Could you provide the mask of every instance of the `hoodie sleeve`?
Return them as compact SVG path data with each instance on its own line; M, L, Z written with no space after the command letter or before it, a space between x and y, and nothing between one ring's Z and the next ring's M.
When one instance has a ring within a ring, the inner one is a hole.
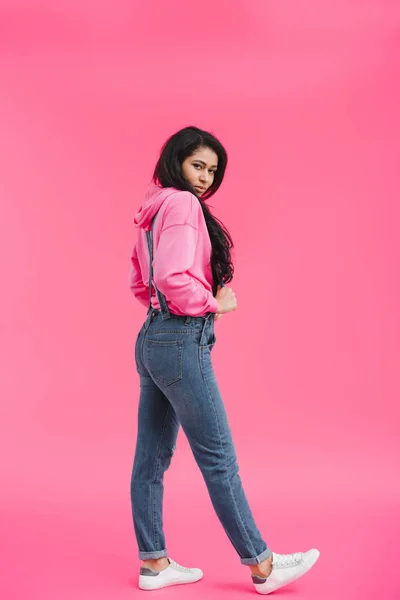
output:
M137 249L135 244L132 255L131 260L130 283L130 288L134 295L140 302L146 306L148 306L150 301L149 296L149 288L143 283L142 276L137 254Z
M212 293L187 273L194 261L198 237L198 215L199 207L197 199L187 192L179 193L178 199L169 206L165 216L160 235L158 246L155 252L153 264L154 270L154 278L158 289L184 313L190 316L195 316L200 312L218 312L218 303Z

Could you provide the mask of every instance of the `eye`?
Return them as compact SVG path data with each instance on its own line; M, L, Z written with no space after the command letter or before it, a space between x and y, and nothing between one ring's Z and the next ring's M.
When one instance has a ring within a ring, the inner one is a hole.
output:
M203 166L197 163L193 163L193 166L197 169L202 169L203 167ZM217 170L209 170L209 172L213 175L215 175L216 171Z

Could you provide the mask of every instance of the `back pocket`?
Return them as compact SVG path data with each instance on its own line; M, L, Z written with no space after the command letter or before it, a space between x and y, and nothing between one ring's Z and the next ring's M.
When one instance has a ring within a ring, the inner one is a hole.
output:
M182 379L183 373L183 340L166 341L147 339L147 356L148 370L155 382L164 386L168 386Z

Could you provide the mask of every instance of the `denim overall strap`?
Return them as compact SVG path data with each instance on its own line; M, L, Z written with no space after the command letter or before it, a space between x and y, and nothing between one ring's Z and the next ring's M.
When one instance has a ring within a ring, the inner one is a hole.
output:
M171 317L170 313L165 296L158 290L153 280L153 252L154 224L157 214L153 218L152 224L151 231L147 231L146 234L149 252L149 307L147 313L148 315L152 309L151 301L152 297L152 288L153 284L159 302L163 320Z

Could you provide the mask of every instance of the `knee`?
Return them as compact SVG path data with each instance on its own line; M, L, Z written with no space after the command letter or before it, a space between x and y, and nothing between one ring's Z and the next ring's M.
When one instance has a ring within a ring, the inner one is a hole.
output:
M228 481L238 475L239 467L235 455L227 457L222 453L214 453L206 457L198 457L197 461L202 471L204 477L210 480L216 480L220 481L224 479Z
M164 473L170 466L175 450L175 446L171 448L165 447L157 458L156 453L152 454L149 452L140 456L136 456L132 472L131 481L131 485L145 484L159 481L162 477Z

